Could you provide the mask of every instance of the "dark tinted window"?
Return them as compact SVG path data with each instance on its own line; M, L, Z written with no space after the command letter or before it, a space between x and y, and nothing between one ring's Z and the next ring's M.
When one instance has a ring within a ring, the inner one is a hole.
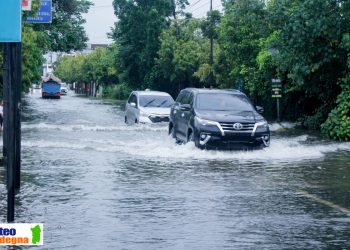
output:
M228 94L224 93L220 94L211 94L207 93L209 94L198 94L196 104L197 108L202 110L221 111L253 111L253 107L249 101L246 97L242 95Z
M186 92L186 93L182 99L181 102L181 104L193 104L193 94L190 92Z
M180 103L181 104L191 104L192 106L193 102L193 94L189 91L182 91L179 95L177 99L176 98L176 102Z
M147 95L141 95L139 98L139 103L141 107L171 107L171 106L174 102L173 98L170 96L165 96Z
M128 101L129 105L130 103L134 103L137 104L137 99L135 94L132 94L129 99Z
M181 103L182 99L183 99L187 92L188 91L181 91L177 98L176 97L176 102Z

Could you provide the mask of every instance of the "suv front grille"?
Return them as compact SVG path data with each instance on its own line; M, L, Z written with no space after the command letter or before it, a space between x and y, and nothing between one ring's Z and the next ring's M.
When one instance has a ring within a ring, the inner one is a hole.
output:
M239 123L242 124L242 129L236 129L234 128L234 124L236 124L236 122L221 122L219 123L222 128L225 132L229 131L230 132L238 132L242 131L247 132L247 131L252 132L254 128L255 124L256 123Z

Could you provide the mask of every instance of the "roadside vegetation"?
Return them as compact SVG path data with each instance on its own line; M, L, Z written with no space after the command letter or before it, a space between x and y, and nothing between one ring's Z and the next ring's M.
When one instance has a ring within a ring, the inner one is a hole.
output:
M52 51L55 52L70 52L73 50L81 50L85 48L88 39L85 31L83 25L85 21L82 17L82 14L87 12L92 3L87 0L53 0L53 19L51 24L30 24L23 22L22 33L22 89L27 92L33 83L41 82L41 69L44 61L43 56L46 52ZM32 10L30 13L23 11L23 21L27 15L33 15L38 11L41 0L32 0ZM0 72L0 85L2 86L2 69ZM0 65L2 65L3 56L0 52ZM0 51L4 50L0 42ZM2 97L2 87L0 89L0 94Z
M271 98L271 78L279 78L283 82L283 95L281 99L282 118L286 120L297 121L306 128L320 130L330 138L349 141L350 119L349 101L350 69L350 0L229 0L223 1L224 10L222 14L217 11L208 12L207 18L196 18L185 12L185 7L189 5L187 0L172 0L142 1L114 0L113 5L118 21L109 35L115 42L107 48L98 49L89 55L64 56L60 58L55 73L66 82L93 83L104 86L104 95L110 98L122 99L126 98L130 90L149 88L168 92L174 96L184 87L203 87L234 88L242 90L257 104L264 106L267 117L274 118L276 113L275 99ZM24 86L40 78L34 70L40 67L42 60L39 55L47 51L71 52L83 49L87 40L81 14L87 12L90 5L90 1L64 0L53 0L56 11L52 25L25 25L23 46L24 54ZM214 40L213 60L210 64L210 37Z
M283 83L283 96L281 100L282 117L287 120L297 121L307 128L318 130L322 128L324 134L334 139L349 140L350 118L349 103L350 7L350 2L343 0L272 0L268 1L256 0L232 0L224 1L224 14L214 11L208 13L207 18L195 18L184 12L187 1L138 1L114 0L113 5L119 20L110 35L114 40L113 50L114 60L107 60L110 65L105 67L115 68L114 74L109 75L108 81L100 81L107 86L107 95L117 98L124 97L128 89L143 89L148 88L166 91L175 96L183 87L200 87L237 88L249 95L254 102L264 106L267 117L274 117L276 110L275 100L271 96L271 78L280 78ZM90 74L83 65L74 75L89 75L85 81L96 81L95 73ZM214 40L214 53L212 66L209 59L210 41L211 36ZM60 63L56 72L61 72L67 62L77 60L76 58L65 58ZM84 56L87 66L94 55ZM63 78L70 74L59 74ZM73 71L75 67L67 67Z

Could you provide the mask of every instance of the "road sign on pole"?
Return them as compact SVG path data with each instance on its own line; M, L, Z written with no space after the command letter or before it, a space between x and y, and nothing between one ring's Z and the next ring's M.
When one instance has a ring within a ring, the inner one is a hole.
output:
M282 96L282 83L280 79L272 79L272 97L275 98L281 98Z
M277 112L277 121L280 121L280 102L279 100L282 96L282 83L280 79L272 79L272 98L276 98Z
M30 0L22 0L22 11L31 11L32 1Z
M10 0L12 1L4 0L0 0L0 18L1 16L0 25L0 42L20 42L21 40L21 0Z
M27 23L51 23L52 21L52 0L42 0L40 8L36 16L31 17L27 17L26 20Z

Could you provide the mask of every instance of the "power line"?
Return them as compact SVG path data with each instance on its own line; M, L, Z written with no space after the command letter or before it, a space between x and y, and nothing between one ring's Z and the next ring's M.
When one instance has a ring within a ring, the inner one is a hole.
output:
M209 3L210 2L206 2L206 3L193 10L192 9L192 13L208 5Z
M198 1L188 7L188 10L192 8L198 4L198 3L202 1L203 0L198 0Z
M113 5L102 5L98 6L91 6L90 9L102 8L113 7Z
M205 15L209 12L206 10L201 12L194 14L196 15L192 15L192 17L197 18L201 18L205 17ZM217 8L222 6L223 5L219 4L215 6L214 5L213 10L218 10Z

